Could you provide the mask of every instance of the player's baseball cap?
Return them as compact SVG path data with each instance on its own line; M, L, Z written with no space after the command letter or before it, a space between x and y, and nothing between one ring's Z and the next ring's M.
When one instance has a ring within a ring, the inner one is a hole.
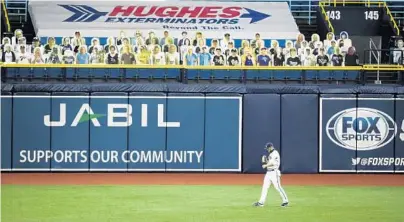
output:
M271 148L269 147L274 147L273 144L274 143L269 142L267 144L266 142L265 149Z

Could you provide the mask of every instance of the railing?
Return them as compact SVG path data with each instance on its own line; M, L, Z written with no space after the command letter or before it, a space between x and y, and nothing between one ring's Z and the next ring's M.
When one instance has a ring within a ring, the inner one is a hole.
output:
M321 14L322 13L325 19L325 20L327 23L328 28L330 32L334 33L334 29L331 22L330 21L329 17L328 17L324 7L325 7L325 5L322 1L321 3L320 1L319 6L321 10Z
M364 67L368 67L369 65L375 67L379 67L377 66L384 67L399 67L404 64L404 51L396 49L378 49L374 47L369 48L371 49L364 50L364 55L365 61L369 61L368 62ZM389 58L384 61L381 60L381 54L389 56L387 57ZM369 55L369 57L366 56Z
M173 65L141 65L119 64L62 64L22 64L4 63L0 63L0 66L5 68L9 67L10 68L88 68L97 69L114 68L118 68L151 69L188 69L211 70L331 70L361 70L364 68L361 66L353 66L335 67L327 66L329 67L313 66L299 66L295 67L291 66L269 66L265 67L261 66L195 66Z
M384 8L386 9L386 13L388 14L393 25L393 27L396 31L396 33L399 37L400 34L400 30L399 27L398 27L394 17L393 16L389 8L386 3L385 1L384 4Z
M361 71L366 70L376 70L375 68L369 69L369 67L374 67L374 64L367 64L356 66L196 66L174 65L154 65L122 64L26 64L8 63L4 63L0 62L0 67L7 68L80 68L103 69L115 68L138 69L184 69L207 70L329 70L357 70ZM396 71L404 71L404 65L396 65L390 64L384 64L389 65L388 67L392 68ZM365 54L368 53L369 50L365 50ZM387 50L390 51L398 51L396 50ZM374 49L377 50L381 49Z
M97 83L111 82L128 83L143 83L148 82L184 84L195 83L233 83L237 84L258 83L301 83L299 84L311 83L346 84L353 83L358 84L375 83L380 84L380 83L403 84L404 66L400 65L373 65L338 67L240 67L218 66L204 66L200 67L196 66L176 66L162 65L158 66L142 65L77 65L66 65L40 64L36 65L24 64L2 64L2 82L7 83L70 83L75 82L86 83L90 82ZM375 71L383 73L383 77L380 81L376 81Z
M11 27L7 11L5 2L3 1L1 1L1 5L2 9L0 10L4 13L3 15L6 21L6 30L7 28L6 32L11 32Z

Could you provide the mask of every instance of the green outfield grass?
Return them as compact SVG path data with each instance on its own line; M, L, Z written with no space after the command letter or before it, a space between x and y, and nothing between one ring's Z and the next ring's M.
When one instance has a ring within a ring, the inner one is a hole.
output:
M288 186L284 187L290 199L290 206L286 208L280 208L281 199L271 186L268 196L268 202L264 208L254 208L250 205L259 198L261 186L23 186L7 185L2 186L1 207L2 212L1 217L1 222L102 222L106 221L131 222L160 222L165 221L170 222L191 221L212 222L216 221L231 222L251 222L255 221L276 222L399 222L404 221L404 187L328 187L314 186L310 187L298 186Z

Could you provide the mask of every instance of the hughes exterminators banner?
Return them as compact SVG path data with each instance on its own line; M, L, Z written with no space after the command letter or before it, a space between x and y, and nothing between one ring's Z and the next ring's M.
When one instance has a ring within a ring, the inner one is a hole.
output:
M46 1L34 0L29 3L30 14L37 32L38 36L69 36L77 30L82 32L83 36L117 36L120 30L124 30L133 35L135 30L142 30L145 34L149 30L153 30L162 36L163 30L170 30L175 38L185 31L191 32L202 31L207 38L220 38L226 32L232 33L233 38L252 38L256 32L260 32L263 38L286 39L295 38L298 33L298 28L286 2L226 2L204 1L116 1Z

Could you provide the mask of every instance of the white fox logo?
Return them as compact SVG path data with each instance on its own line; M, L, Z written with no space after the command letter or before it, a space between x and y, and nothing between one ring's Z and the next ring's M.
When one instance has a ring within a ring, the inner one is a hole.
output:
M352 165L356 166L357 165L360 163L361 158L357 157L359 158L352 158Z

